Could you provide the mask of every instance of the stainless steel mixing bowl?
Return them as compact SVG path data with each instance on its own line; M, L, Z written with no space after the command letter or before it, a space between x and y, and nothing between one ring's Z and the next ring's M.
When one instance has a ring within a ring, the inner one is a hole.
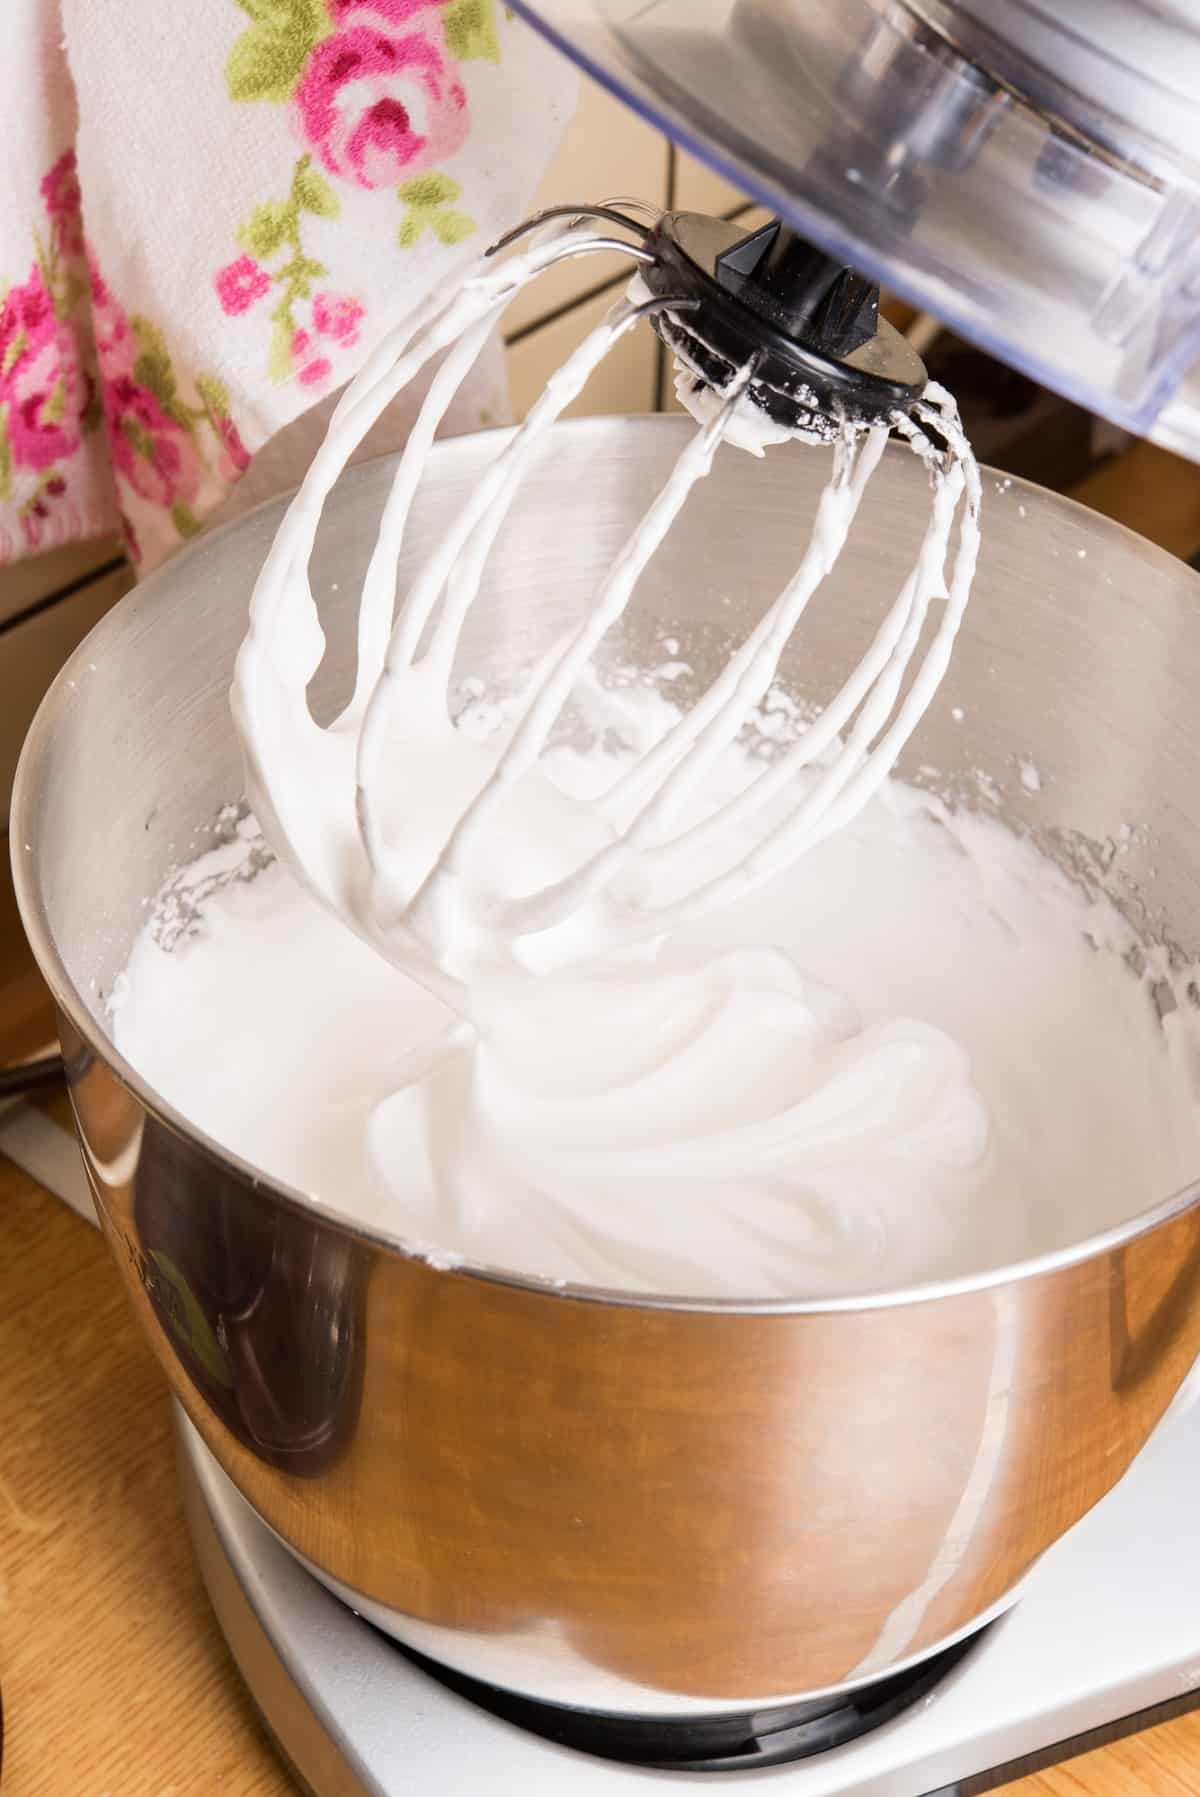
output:
M150 1091L108 1041L102 1004L146 915L143 902L242 782L226 695L252 582L283 508L275 504L191 548L101 622L58 679L29 736L18 775L12 835L22 916L58 1006L80 1135L104 1228L138 1316L179 1398L223 1468L286 1544L398 1638L472 1675L544 1699L663 1717L782 1701L853 1684L924 1656L1004 1606L1037 1558L1116 1482L1155 1426L1200 1348L1200 1193L1129 1191L1130 1224L1051 1258L941 1287L836 1303L683 1303L559 1289L485 1270L442 1271L238 1162ZM1200 580L1131 534L1041 490L988 478L980 577L949 680L908 759L1040 834L1053 851L1103 876L1105 843L1128 821L1143 827L1120 860L1119 900L1167 919L1182 951L1200 951ZM504 678L580 609L683 440L680 420L596 420L560 427L517 501L463 649L463 664ZM702 674L790 572L826 465L820 452L725 453L642 583L624 649L642 655L667 630ZM794 688L824 693L865 638L928 516L924 474L903 449L885 457L853 540L786 673ZM324 710L348 690L354 598L391 470L387 461L351 473L332 499L313 565L331 648L314 693ZM427 548L493 449L485 438L440 445L419 498L406 567ZM1033 757L1044 783L1035 799L1016 776L1015 756Z

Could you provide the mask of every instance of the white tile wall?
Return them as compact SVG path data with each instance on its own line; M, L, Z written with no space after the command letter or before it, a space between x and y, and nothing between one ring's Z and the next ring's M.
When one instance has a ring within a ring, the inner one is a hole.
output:
M581 83L579 105L559 153L530 210L558 203L639 198L662 208L668 203L668 141L597 84L586 80ZM549 270L515 299L505 316L504 329L509 337L619 273L625 264L615 256L580 257Z
M693 158L673 151L665 138L597 85L584 81L577 115L538 196L538 206L566 200L640 198L657 206L726 214L748 205L744 195ZM599 318L618 292L624 271L615 258L599 257L576 260L547 273L521 295L505 317L514 410L522 416L554 370ZM669 392L659 393L657 342L647 327L633 330L606 360L566 416L652 410L667 402ZM601 296L595 289L604 283L608 290Z
M587 388L563 415L567 417L655 410L656 390L657 339L648 325L639 325L627 332L596 369ZM558 319L534 331L508 351L510 384L516 416L523 416L544 388L547 380L595 325L600 323L617 294L607 293L569 310Z
M727 216L747 204L747 196L696 158L679 152L675 159L674 193L672 202L675 209L708 213L713 216Z

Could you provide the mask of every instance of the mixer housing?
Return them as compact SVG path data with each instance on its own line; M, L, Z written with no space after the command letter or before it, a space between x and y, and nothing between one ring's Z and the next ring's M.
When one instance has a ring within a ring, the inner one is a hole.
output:
M1127 428L1200 459L1200 27L1194 6L1165 0L777 0L517 0L516 8L614 90L833 257L904 297L1034 379Z

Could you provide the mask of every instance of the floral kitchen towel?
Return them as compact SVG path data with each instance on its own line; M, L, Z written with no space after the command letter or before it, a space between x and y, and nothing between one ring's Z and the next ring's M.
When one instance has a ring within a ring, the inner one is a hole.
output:
M3 199L0 205L0 562L119 527L141 570L160 562L221 503L262 446L350 378L386 329L526 210L570 114L576 89L568 66L496 0L7 0L0 88L6 102ZM486 379L468 394L470 424L487 419Z

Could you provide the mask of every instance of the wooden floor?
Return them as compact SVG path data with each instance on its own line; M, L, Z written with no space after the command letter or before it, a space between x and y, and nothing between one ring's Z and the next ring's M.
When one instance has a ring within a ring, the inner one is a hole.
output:
M191 1556L174 1476L168 1404L163 1380L134 1326L102 1242L92 1229L0 1156L0 1674L5 1726L2 1797L284 1797L295 1789L266 1740L216 1628ZM1190 1717L1010 1788L1010 1797L1192 1797L1200 1790L1200 1718ZM478 1797L488 1797L482 1768Z

